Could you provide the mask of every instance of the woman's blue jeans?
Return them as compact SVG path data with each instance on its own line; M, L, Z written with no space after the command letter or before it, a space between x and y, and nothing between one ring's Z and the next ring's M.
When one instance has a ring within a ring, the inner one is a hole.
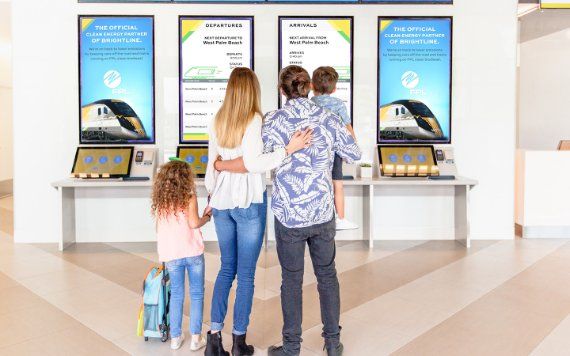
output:
M190 299L191 300L190 321L190 331L192 335L201 334L203 317L204 291L204 272L205 274L204 254L198 256L179 259L167 262L166 266L170 276L171 286L170 309L170 327L171 337L179 337L182 333L181 329L183 312L185 272L188 271Z
M233 334L242 335L247 332L252 305L254 290L254 281L257 262L263 242L263 237L265 232L267 208L267 199L264 195L264 203L252 204L246 209L237 208L222 210L213 210L214 221L221 255L221 267L216 280L214 288L211 311L211 330L222 330L227 312L229 295L233 281L237 274L237 287L233 318Z

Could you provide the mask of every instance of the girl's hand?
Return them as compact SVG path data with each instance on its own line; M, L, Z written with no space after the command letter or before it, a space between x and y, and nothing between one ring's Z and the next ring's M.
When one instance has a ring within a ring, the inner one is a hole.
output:
M288 144L285 148L288 155L290 155L302 149L309 147L311 144L313 129L306 129L303 131L299 131L295 132Z
M212 215L212 207L208 205L205 209L203 213L203 216L207 216L211 217Z

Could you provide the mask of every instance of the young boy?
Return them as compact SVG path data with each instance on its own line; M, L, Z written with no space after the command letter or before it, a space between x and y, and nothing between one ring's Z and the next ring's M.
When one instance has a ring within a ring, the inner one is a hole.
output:
M341 99L329 95L336 91L336 86L339 76L334 68L327 66L317 68L313 73L312 78L313 96L311 100L317 105L330 111L339 116L352 136L356 138L351 124L351 120L348 114L346 107ZM345 219L343 179L342 166L342 160L339 156L335 154L332 172L333 185L334 189L334 202L337 215L336 224L336 230L358 229L358 225Z

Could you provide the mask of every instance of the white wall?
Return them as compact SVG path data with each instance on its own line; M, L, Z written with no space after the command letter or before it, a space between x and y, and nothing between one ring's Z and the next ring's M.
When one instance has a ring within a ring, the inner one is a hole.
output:
M569 97L568 83L570 83L570 73L567 69L570 56L570 11L552 11L536 12L522 18L521 23L520 65L518 135L518 147L522 149L555 150L560 140L570 140L570 113L566 108Z
M11 49L11 6L10 2L0 2L0 182L13 179L13 138L12 115L12 72Z
M16 164L15 241L54 241L56 192L49 184L66 176L70 169L77 141L77 14L155 14L156 33L157 144L162 149L172 149L177 143L178 118L177 107L178 15L205 14L232 14L255 15L255 61L263 92L263 110L276 108L277 62L277 15L355 15L354 91L354 126L367 158L371 161L375 136L376 94L376 67L377 15L454 15L453 141L461 174L479 179L480 184L472 193L472 233L475 238L513 238L513 204L515 128L516 0L455 0L454 6L312 5L237 5L79 4L74 0L20 0L14 3L14 51L15 141L16 159L33 156L30 136L43 129L39 141L43 156L32 165ZM433 234L449 232L454 224L450 219L453 209L450 192L431 191L428 206L425 199L411 197L411 191L397 193L405 197L377 198L376 205L384 223L376 229L385 238L413 237L418 239L439 237ZM413 221L402 219L403 215L414 216ZM38 24L42 24L42 34L38 37ZM136 222L141 216L132 216Z

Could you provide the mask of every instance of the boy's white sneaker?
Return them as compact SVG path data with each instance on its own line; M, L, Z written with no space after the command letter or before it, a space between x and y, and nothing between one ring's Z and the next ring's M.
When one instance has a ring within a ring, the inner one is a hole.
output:
M347 230L358 229L359 227L358 225L346 219L341 219L337 218L336 221L336 230Z
M197 342L193 341L191 341L191 343L190 347L191 351L196 351L206 346L206 340L203 336L201 334Z
M171 340L171 349L173 350L177 350L182 346L184 339L184 334L182 334L178 337L173 337Z

